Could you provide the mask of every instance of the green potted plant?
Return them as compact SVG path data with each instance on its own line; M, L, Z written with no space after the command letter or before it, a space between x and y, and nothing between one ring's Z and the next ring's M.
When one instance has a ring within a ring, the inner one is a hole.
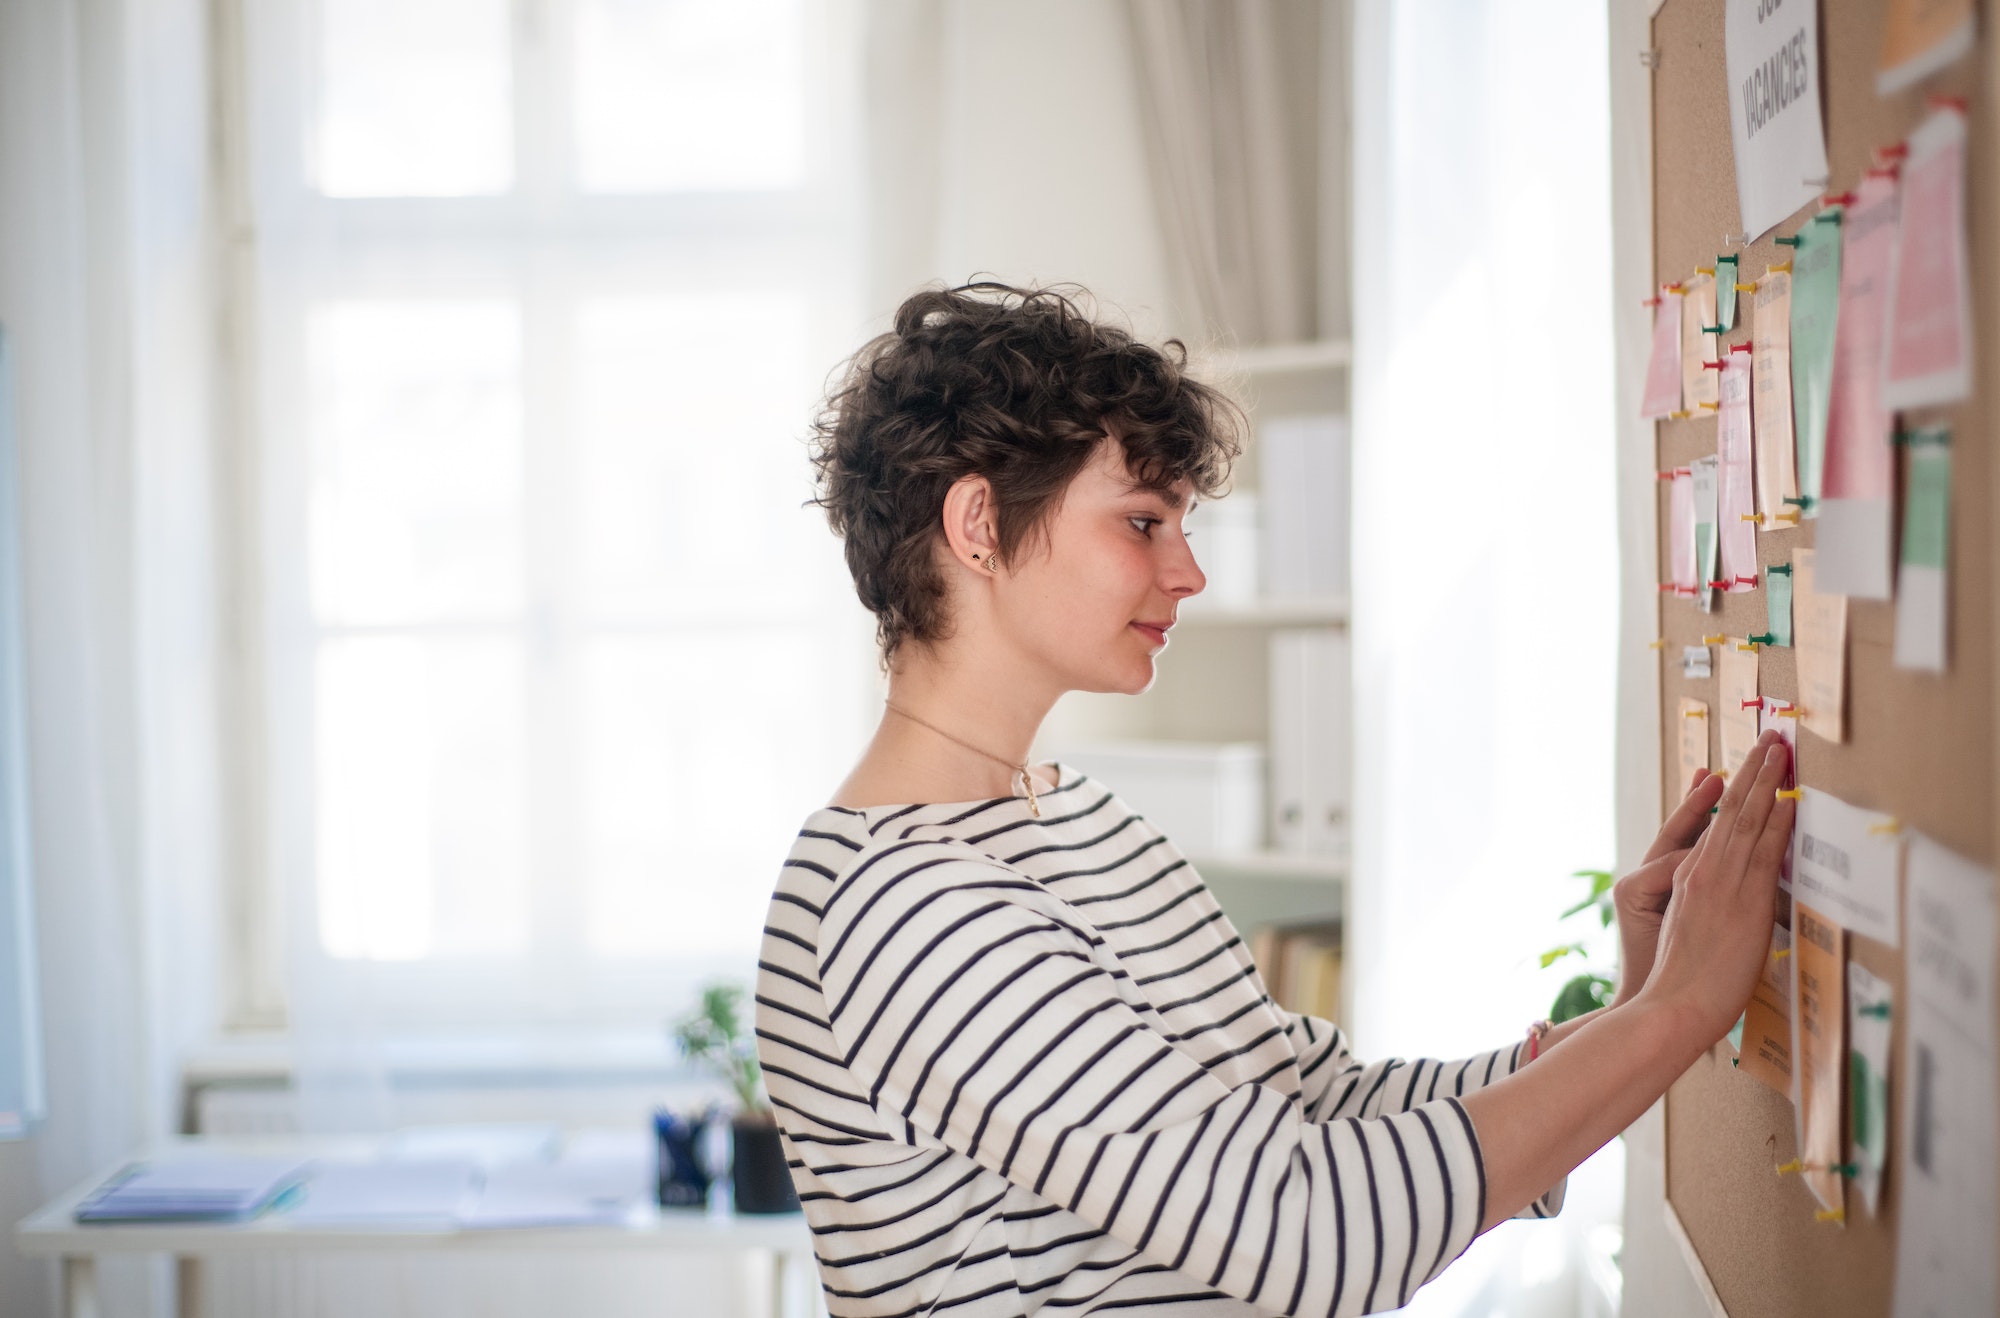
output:
M674 1024L674 1036L684 1058L730 1084L739 1107L731 1118L732 1140L731 1183L736 1211L750 1213L794 1211L800 1207L779 1136L779 1129L763 1088L753 1032L745 1028L742 987L721 981L703 988L697 1007Z
M1552 1006L1549 1018L1552 1024L1559 1024L1610 1004L1616 991L1614 980L1592 968L1575 975L1563 984ZM1609 929L1617 918L1612 898L1615 877L1610 871L1581 870L1573 873L1572 877L1588 879L1591 884L1590 894L1563 912L1559 919L1566 920L1593 910L1599 915L1600 928ZM1540 964L1544 970L1568 956L1582 956L1588 964L1588 950L1582 941L1574 941L1541 953Z

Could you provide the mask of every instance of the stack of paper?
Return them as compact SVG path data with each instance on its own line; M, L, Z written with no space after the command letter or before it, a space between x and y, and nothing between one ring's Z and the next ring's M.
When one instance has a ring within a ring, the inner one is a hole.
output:
M300 1180L307 1170L307 1161L296 1157L259 1157L202 1155L127 1167L79 1205L74 1214L78 1221L93 1222L154 1220L235 1220L255 1214Z
M287 1220L297 1225L356 1225L451 1226L472 1203L478 1192L480 1172L478 1164L466 1158L431 1161L322 1163L304 1188L303 1199L287 1213Z

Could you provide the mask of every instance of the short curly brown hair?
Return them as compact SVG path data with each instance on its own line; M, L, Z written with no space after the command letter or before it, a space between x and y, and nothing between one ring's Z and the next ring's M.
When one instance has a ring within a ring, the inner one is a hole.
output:
M906 642L934 643L951 634L946 580L934 556L946 493L962 476L984 475L994 491L1000 556L1009 562L1032 532L1046 538L1046 520L1111 426L1121 439L1130 471L1147 488L1162 492L1187 479L1202 498L1217 498L1243 445L1244 413L1222 391L1189 375L1187 347L1177 338L1157 348L1086 314L1075 298L1090 296L1076 285L1023 288L984 281L918 291L897 308L893 329L870 341L847 361L813 424L810 442L819 495L805 502L823 509L844 550L860 601L875 615L883 671Z

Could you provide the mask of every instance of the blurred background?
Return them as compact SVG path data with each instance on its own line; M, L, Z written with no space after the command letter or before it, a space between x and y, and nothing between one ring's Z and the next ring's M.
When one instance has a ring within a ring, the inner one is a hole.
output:
M729 1085L681 1055L673 1030L711 983L751 984L767 898L801 820L846 776L881 711L872 631L812 495L804 432L830 373L926 281L1072 282L1147 339L1175 336L1249 407L1257 429L1229 497L1203 508L1195 548L1209 576L1144 697L1068 696L1035 748L1104 777L1192 854L1288 1005L1338 1018L1362 1055L1457 1056L1514 1041L1576 972L1613 973L1610 935L1560 914L1633 849L1616 794L1621 606L1611 243L1619 3L1349 0L7 0L0 19L0 433L9 433L4 595L9 846L19 847L9 954L34 1118L0 1148L0 1223L169 1136L337 1136L493 1121L649 1132L650 1113L729 1102ZM445 1314L818 1312L814 1285L730 1256L528 1252L480 1261L406 1253L220 1264L198 1289L158 1258L112 1260L98 1274L105 1314ZM1560 1220L1499 1228L1410 1306L1419 1314L1612 1314L1620 1305L1622 1141L1576 1173ZM59 1313L59 1274L0 1237L0 1312Z

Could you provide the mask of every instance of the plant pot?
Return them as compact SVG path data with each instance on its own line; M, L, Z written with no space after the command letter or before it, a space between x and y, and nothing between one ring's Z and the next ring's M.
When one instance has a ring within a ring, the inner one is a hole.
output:
M732 1158L731 1173L735 1211L742 1213L772 1213L800 1210L800 1205L780 1139L779 1129L773 1117L764 1115L738 1115L732 1119Z

